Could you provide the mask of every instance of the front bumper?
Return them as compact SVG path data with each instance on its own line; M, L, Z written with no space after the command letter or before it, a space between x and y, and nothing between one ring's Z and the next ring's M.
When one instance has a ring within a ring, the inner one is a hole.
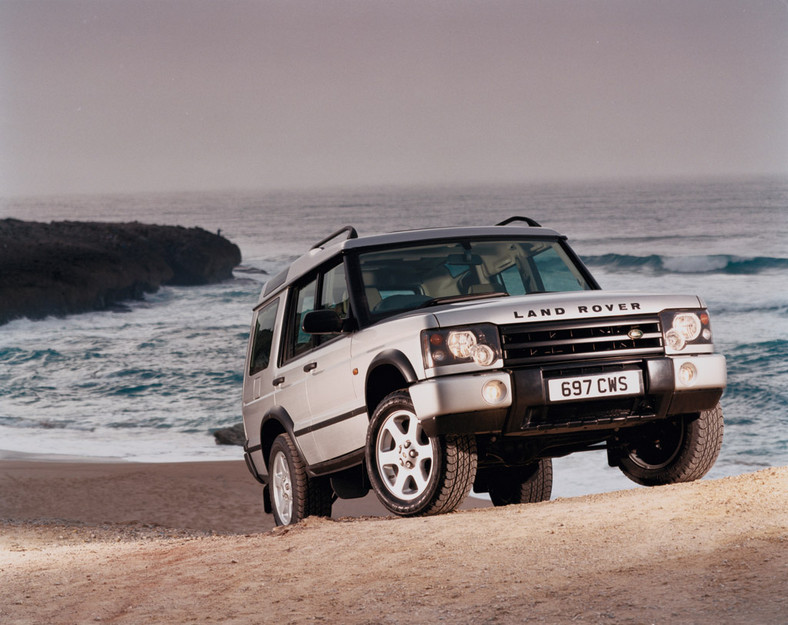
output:
M509 371L495 371L476 374L466 374L434 378L415 384L409 388L415 411L424 429L430 436L449 433L473 433L500 432L503 428L513 402L512 375ZM486 384L501 384L506 391L497 402L493 403L485 399L484 388Z
M694 413L713 408L719 400L726 385L726 371L725 358L719 354L667 357L623 362L589 363L574 363L570 366L537 367L441 377L419 382L409 388L415 411L428 435L471 433L495 433L531 435L547 432L565 432L624 427L673 415ZM582 399L574 401L549 401L548 379L586 375L635 369L642 371L643 393L621 397ZM505 386L506 392L501 400L493 404L485 399L483 387L492 380ZM687 382L686 365L691 365L695 376Z

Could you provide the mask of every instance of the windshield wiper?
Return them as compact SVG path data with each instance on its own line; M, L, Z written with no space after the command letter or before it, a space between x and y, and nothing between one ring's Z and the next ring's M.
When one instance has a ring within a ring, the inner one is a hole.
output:
M497 297L508 296L508 292L495 292L468 294L463 294L440 297L433 298L423 303L419 308L429 307L439 305L465 301Z

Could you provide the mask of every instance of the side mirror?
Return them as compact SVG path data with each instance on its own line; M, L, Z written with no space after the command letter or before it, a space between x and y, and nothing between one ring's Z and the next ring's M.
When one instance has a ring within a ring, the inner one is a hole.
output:
M303 318L302 323L302 330L309 334L334 334L342 332L343 328L343 322L334 309L322 309L308 312Z

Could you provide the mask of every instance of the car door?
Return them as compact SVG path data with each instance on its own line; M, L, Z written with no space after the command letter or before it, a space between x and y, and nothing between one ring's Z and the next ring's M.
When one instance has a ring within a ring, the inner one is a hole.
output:
M315 443L315 437L311 427L313 421L310 411L306 385L310 370L306 365L311 362L311 353L315 346L315 337L304 332L301 328L301 321L304 315L314 309L317 297L317 277L314 276L294 286L289 294L285 321L286 327L280 352L279 362L271 381L274 391L275 403L286 411L293 423L293 430L295 441L308 464L319 462L321 458Z
M316 445L322 459L328 460L356 450L364 446L368 421L364 402L357 398L354 386L354 375L351 363L351 348L352 334L338 333L333 335L322 335L315 338L317 345L305 367L310 370L306 384ZM344 266L341 262L320 274L319 309L331 309L336 311L340 318L345 319L350 315L349 298Z

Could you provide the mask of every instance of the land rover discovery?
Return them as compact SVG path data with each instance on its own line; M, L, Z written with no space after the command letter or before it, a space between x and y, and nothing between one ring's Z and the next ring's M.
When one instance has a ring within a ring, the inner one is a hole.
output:
M717 459L722 440L723 418L719 402L726 383L725 357L714 354L709 312L697 296L605 292L599 286L561 234L520 216L493 226L429 229L360 237L350 225L321 240L283 272L268 281L254 310L243 385L245 460L252 475L264 485L264 505L279 525L293 524L310 515L330 516L335 499L362 497L372 489L387 509L402 517L453 511L471 491L488 494L494 505L535 502L551 498L552 459L579 451L605 449L609 463L639 484L654 485L695 480L706 474Z

